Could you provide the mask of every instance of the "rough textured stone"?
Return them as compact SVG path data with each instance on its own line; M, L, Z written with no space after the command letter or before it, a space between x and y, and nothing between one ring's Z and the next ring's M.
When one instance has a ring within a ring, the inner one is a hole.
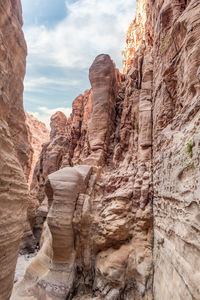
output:
M31 280L26 274L23 281L18 283L13 296L13 300L23 297L49 297L49 299L62 299L78 296L90 297L109 300L121 297L125 299L152 299L152 229L151 144L151 95L152 77L144 76L144 88L138 88L137 84L139 71L143 74L151 74L152 62L148 54L144 53L146 64L139 70L131 72L124 81L108 55L101 55L96 58L90 70L91 90L86 92L75 99L71 116L68 120L61 112L53 116L51 124L51 141L43 147L38 170L38 190L43 201L48 197L48 209L47 222L52 238L52 257L49 264L45 266L44 273L39 274L33 265L42 264L43 247L28 269L27 274L31 273ZM66 189L73 174L82 170L85 164L94 166L85 191L80 190L81 186L81 179L77 177L76 186L70 182L70 201L65 202L68 192L61 189ZM61 174L66 182L61 181ZM64 168L66 164L73 167ZM58 173L60 180L55 179ZM54 173L56 168L61 170Z
M49 229L45 229L46 231L45 237L47 246L43 246L37 258L31 265L27 271L26 277L28 278L28 284L25 282L24 289L27 285L29 286L31 281L36 284L36 289L33 290L33 294L40 298L44 294L44 289L49 299L56 299L53 297L57 297L61 299L66 299L72 291L76 271L75 268L75 259L76 255L75 248L75 239L72 220L76 207L77 198L80 193L85 193L86 191L92 168L89 166L78 166L73 168L64 168L48 176L48 180L46 184L46 191L48 198L50 209L48 214L47 223ZM34 272L34 267L41 256L45 252L44 248L52 247L51 263L49 265L49 270L45 273L46 268L40 269L43 275L42 278L36 276L37 268ZM13 295L13 299L17 299L18 295ZM24 294L20 292L20 296L24 296ZM31 277L31 271L34 275Z
M7 122L17 155L27 178L29 176L31 165L30 145L28 139L28 130L25 123L25 116L23 108L23 79L25 72L25 62L26 52L27 52L23 34L21 30L22 23L21 10L21 5L20 1L13 1L9 0L2 3L0 7L1 11L0 30L1 29L0 41L1 45L0 54L1 63L0 86L1 92L0 96L1 110L0 117Z
M92 108L91 117L89 121L88 128L88 139L91 152L91 159L97 160L97 164L104 163L106 153L109 142L110 135L113 130L113 124L115 117L115 108L116 86L120 81L120 76L118 76L117 71L113 63L108 55L98 55L90 68L89 74L89 78L91 83L92 89Z
M34 116L25 111L26 119L26 125L28 126L30 133L30 143L32 147L33 152L31 168L28 181L30 185L33 179L33 174L35 167L40 155L42 148L42 144L48 142L50 138L50 133L45 124L36 119Z
M154 161L154 251L154 299L200 299L200 268L199 264L200 248L199 232L200 228L200 213L199 206L200 202L199 159L200 120L199 116L200 108L199 104L200 96L200 80L198 74L198 70L200 63L200 1L189 1L155 1L152 9L154 13L154 27L158 28L154 33L154 75L153 145Z
M40 155L43 143L45 143L50 140L49 134L50 134L44 123L40 122L36 118L25 111L26 119L26 124L28 131L28 136L32 151L31 156L31 168L28 180L29 186L29 194L27 214L27 219L24 234L22 240L20 244L20 252L22 253L31 252L35 252L35 247L38 241L37 238L37 233L33 232L33 226L38 220L42 218L42 224L43 222L43 215L37 211L39 207L39 202L37 198L37 191L36 186L37 180L35 175L33 176L34 171L35 167ZM35 238L34 233L36 236ZM45 216L46 218L46 213Z
M91 89L76 98L72 106L72 115L67 119L62 113L57 113L52 119L51 141L44 145L38 166L35 171L38 202L46 205L47 220L44 225L41 241L41 250L28 268L23 280L17 284L12 299L63 299L129 300L174 299L199 299L200 293L199 254L199 137L200 57L199 52L200 0L185 1L139 0L137 8L136 17L128 30L124 64L125 75L119 74L109 56L104 54L97 57L90 69ZM90 170L88 176L80 173L86 168ZM83 191L82 186L85 175L87 179Z
M23 82L25 70L26 46L21 28L22 24L20 1L1 1L0 6L0 299L4 300L8 300L11 295L20 239L23 233L26 216L26 210L28 195L28 186L23 172L23 168L28 178L30 165L28 161L30 148L28 142L28 136L22 102Z

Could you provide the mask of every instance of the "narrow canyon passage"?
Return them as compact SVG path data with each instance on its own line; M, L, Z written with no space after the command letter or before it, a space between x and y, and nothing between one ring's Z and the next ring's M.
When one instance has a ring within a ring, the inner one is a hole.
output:
M0 290L0 300L67 300L120 300L200 300L200 294L200 160L200 0L183 1L177 0L138 0L136 14L127 31L122 74L117 68L109 54L100 54L95 58L89 70L90 88L73 100L70 118L60 111L51 116L51 132L42 124L23 110L23 85L27 51L22 29L22 10L20 0L7 0L0 4ZM20 257L15 275L18 253L26 255ZM30 259L26 266L24 260L28 254Z

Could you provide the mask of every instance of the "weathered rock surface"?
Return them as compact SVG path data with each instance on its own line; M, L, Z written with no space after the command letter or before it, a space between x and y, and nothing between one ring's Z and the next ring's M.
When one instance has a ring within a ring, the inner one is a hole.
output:
M42 148L42 144L47 142L50 138L50 131L46 128L45 124L36 119L34 116L25 111L26 120L26 124L28 131L29 145L30 143L32 151L31 156L31 167L28 179L29 187L28 209L27 210L27 219L24 234L20 246L20 253L33 252L35 251L35 247L38 241L34 236L33 231L33 224L39 220L36 220L38 214L38 219L42 218L37 211L39 207L39 202L36 196L36 192L34 188L35 186L36 179L33 175L35 167L40 155ZM42 222L43 224L43 217Z
M199 160L200 154L199 150L200 136L200 79L199 75L200 57L200 1L159 1L155 1L152 8L154 15L154 27L158 30L154 30L154 80L153 119L154 187L154 299L200 299L200 267L199 263L200 253L200 201Z
M92 168L89 166L78 166L80 167L68 168L64 168L48 176L48 180L46 186L46 191L48 198L50 210L48 214L47 222L51 238L49 245L52 249L52 260L47 273L43 272L42 278L34 275L36 270L38 274L39 269L34 270L34 268L37 263L37 259L32 263L27 271L25 278L27 277L28 285L29 287L31 280L36 284L37 288L33 290L33 294L41 298L44 294L43 288L49 295L49 299L54 299L54 295L59 298L65 299L70 293L72 289L76 271L74 262L76 256L74 244L75 243L75 239L72 221L74 213L76 208L77 198L80 193L84 194L86 191ZM23 298L25 292L23 292L18 295ZM14 300L18 297L14 295ZM43 248L42 246L41 252L43 252ZM46 271L45 267L42 271ZM44 239L47 239L46 234ZM25 286L27 284L25 280ZM32 278L31 273L33 273Z
M40 155L42 148L42 144L48 142L50 139L50 133L45 124L38 120L32 115L25 111L26 121L26 125L28 126L30 133L30 143L33 151L31 168L28 181L30 185L33 179L33 174L35 167Z
M0 6L0 101L0 300L8 300L11 295L20 239L23 233L26 216L26 212L28 195L28 186L23 171L24 170L27 178L30 170L29 157L30 148L28 142L28 137L22 101L23 85L25 70L26 46L21 28L22 27L21 6L19 1L11 1L1 1Z
M143 25L138 29L136 20L132 23L127 35L128 43L126 54L125 70L129 70L133 60L135 48L140 42L135 37L135 30L131 31L133 27L142 31L146 28L144 33L145 41L150 40L149 35L150 30L149 22L152 17L153 38L152 55L154 60L153 71L153 157L154 215L154 299L200 299L200 269L197 263L200 256L200 244L198 232L200 228L199 207L199 151L198 147L200 134L199 129L199 108L200 91L199 86L200 44L200 1L152 1L142 1L149 12L145 27Z
M1 110L0 117L7 122L14 146L19 160L26 176L28 179L31 167L31 157L30 153L31 149L28 139L28 130L25 123L25 116L23 108L23 79L25 72L25 68L26 46L21 28L22 24L21 9L21 5L20 1L13 1L10 0L2 2L1 6L1 19L0 23L1 35L1 47L0 51L1 67L0 81L1 95Z
M200 55L200 0L183 1L139 0L136 16L127 33L127 47L124 53L124 69L127 74L121 75L108 55L103 54L97 57L91 67L89 76L92 88L76 98L72 106L72 116L67 119L60 111L52 117L50 142L44 145L35 173L34 190L36 199L46 211L47 219L44 224L41 240L41 249L28 268L23 280L16 285L12 299L53 299L140 300L162 299L166 300L199 299L200 274L199 262L200 252L199 229L200 225L199 214L199 145Z
M30 197L29 202L28 217L36 242L39 242L42 230L42 227L47 215L48 211L48 203L47 198L45 194L45 181L48 175L58 170L61 166L61 162L62 158L69 148L69 143L67 138L65 135L67 119L65 115L60 112L58 112L51 117L51 135L50 133L51 140L47 142L42 145L42 151L40 155L39 159L35 167L33 177L30 188ZM28 238L28 243L24 244L27 248L31 242Z
M118 71L108 55L100 55L95 60L90 69L89 75L92 87L90 91L86 91L84 95L79 95L74 101L72 114L69 119L59 112L51 118L51 141L43 146L38 169L36 169L38 181L37 187L41 202L48 196L49 211L47 216L48 232L47 236L43 233L44 240L52 238L51 254L48 259L48 266L45 262L44 273L38 272L34 266L42 263L41 258L44 254L44 246L28 269L23 281L17 285L12 299L24 299L21 297L49 297L49 299L61 299L84 295L85 299L92 293L94 299L117 299L121 297L128 299L152 299L152 241L151 144L151 104L144 108L143 99L146 94L151 96L151 90L137 89L137 73L127 75L127 79L122 82L123 77ZM70 186L75 194L65 201L68 192L64 192L68 185L67 181L78 171L84 170L85 166L92 170L84 191L80 190L81 186L81 178L77 179L76 187ZM143 70L146 75L153 63L147 59L148 63ZM61 174L66 180L65 184L61 179ZM59 176L59 180L53 179Z
M91 83L92 89L92 106L91 117L88 123L88 137L89 147L91 152L90 155L89 160L97 161L97 164L103 164L105 159L106 154L108 150L109 140L111 134L113 130L115 115L116 96L117 86L120 82L120 76L117 72L113 63L108 55L98 55L90 68L89 77Z

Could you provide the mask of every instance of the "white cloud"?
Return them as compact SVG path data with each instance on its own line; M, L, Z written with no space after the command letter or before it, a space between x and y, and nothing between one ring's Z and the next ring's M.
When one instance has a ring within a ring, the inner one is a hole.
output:
M89 88L83 85L82 78L79 82L76 76L88 70L94 59L99 54L104 53L109 54L119 67L122 59L121 50L125 48L126 31L134 16L136 0L116 0L112 1L104 0L78 0L75 2L68 0L66 3L66 17L55 26L50 28L44 25L24 26L24 32L28 47L28 62L27 66L29 75L25 80L25 101L35 117L42 121L49 127L50 118L52 114L59 110L63 112L68 116L71 112L71 108L66 108L60 107L53 109L46 107L52 101L51 92L57 100L65 90L70 93L65 95L70 99L72 98L70 86L82 89ZM62 73L67 75L64 79ZM56 0L54 5L59 5ZM28 7L32 7L29 2ZM61 103L56 105L62 106ZM43 108L42 103L45 103Z
M48 86L48 88L53 86L54 89L61 90L61 89L66 87L67 86L78 86L80 82L79 80L68 79L60 80L55 78L41 77L35 77L37 78L31 77L26 77L24 83L25 90L28 92L36 91L40 91L44 88Z
M24 28L30 56L29 62L33 64L58 66L81 69L88 68L97 54L104 53L108 53L118 65L122 58L120 57L125 41L125 33L130 22L134 18L135 0L116 0L112 1L104 0L79 0L74 3L66 3L68 13L65 19L56 25L56 27L49 29L43 25Z
M71 108L67 108L59 107L54 109L50 109L46 107L38 107L37 110L37 112L28 112L31 114L35 117L40 121L46 124L47 128L50 129L50 119L52 115L58 111L60 111L64 113L68 118L73 110Z

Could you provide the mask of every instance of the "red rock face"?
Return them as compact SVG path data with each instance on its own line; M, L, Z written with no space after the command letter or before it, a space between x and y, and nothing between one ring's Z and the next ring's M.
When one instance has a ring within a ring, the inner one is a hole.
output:
M115 117L115 107L116 101L115 101L117 86L120 82L120 76L117 77L117 73L114 65L109 56L110 55L98 55L89 70L89 78L91 83L92 89L92 108L91 117L88 124L88 138L91 154L88 160L93 160L97 162L97 164L104 163L105 158L109 144L110 135L113 129L113 125Z
M199 68L200 64L200 1L155 1L152 8L154 27L154 46L153 50L154 60L154 77L153 120L154 188L154 295L156 300L161 298L166 299L198 299L200 295L199 285L200 281L200 268L196 263L200 258L199 239L200 221L198 217L200 212L199 207L199 159L199 143L200 133L199 129L200 119L200 108L199 104L200 94ZM169 282L168 286L163 282Z
M97 297L102 297L106 299L117 299L121 297L128 299L152 299L152 206L151 167L152 125L151 112L152 70L153 64L150 55L142 49L141 54L146 63L142 66L137 60L137 68L132 68L128 74L123 78L108 55L101 55L96 58L90 69L89 76L92 88L76 98L72 106L72 114L68 120L60 111L51 118L51 140L44 145L35 174L36 181L31 190L37 200L42 204L36 214L36 221L33 225L33 231L41 230L42 223L37 222L42 207L46 204L47 222L52 238L51 244L48 248L52 247L53 255L45 267L40 259L41 270L51 269L46 276L42 270L40 274L41 278L37 283L33 281L33 294L52 296L62 299L69 297L74 293L73 287L77 286L77 295L85 291L85 298L92 290ZM74 182L77 165L81 165L78 172L87 167L92 167L87 177L86 188L77 194L80 187L76 178L76 188ZM38 262L39 257L43 256L44 246L41 251L27 271L34 278L39 278L34 275L35 266ZM20 286L21 294L27 295L26 285ZM68 282L64 283L62 278L71 273ZM67 259L62 250L64 246L67 254ZM62 276L57 274L58 270L63 270ZM139 87L139 75L141 79ZM74 196L76 192L76 201Z
M30 191L28 199L27 219L24 234L20 246L20 253L29 252L33 252L35 248L36 240L33 235L32 229L32 225L36 220L36 212L39 206L38 200L35 195L35 190L34 188L36 184L36 179L33 175L35 167L40 155L42 148L42 144L47 142L50 138L50 134L45 125L45 124L37 120L36 118L25 111L26 119L26 126L28 130L28 137L32 152L30 157L31 167L29 176L28 180Z
M147 1L145 0L138 0L137 3L136 16L134 20L131 23L127 31L126 38L126 43L127 45L125 51L123 51L124 60L123 61L123 73L127 73L130 69L138 61L135 61L135 57L137 56L139 48L145 47L145 43L146 39L145 36L148 32L145 30L147 18Z
M153 169L154 203L153 207L154 217L154 299L198 299L200 294L199 288L200 278L199 268L195 262L199 260L199 241L197 232L200 228L200 224L197 218L199 214L199 196L197 196L199 188L199 181L198 177L199 163L196 159L199 155L198 145L199 141L199 98L200 92L199 85L200 45L199 47L200 36L199 32L200 1L139 1L138 8L143 4L146 8L146 23L142 22L141 30L145 41L145 45L149 44L153 65L153 84L152 88L153 121L152 128L147 127L144 131L153 130ZM138 43L133 28L139 30L136 16L135 21L131 24L127 36L128 45L125 54L125 61L124 70L130 69L131 62L135 65L134 53ZM150 77L150 71L142 77ZM195 274L191 280L191 273ZM142 123L146 122L146 116Z
M89 76L92 88L83 95L79 95L73 103L71 116L67 119L61 112L52 116L51 129L51 140L44 145L38 164L35 170L32 191L37 201L41 203L37 213L46 205L47 220L44 225L41 241L41 250L29 267L22 282L18 284L12 299L17 300L22 295L28 299L87 299L124 300L179 299L199 299L199 244L199 137L200 56L199 50L200 0L187 1L139 0L136 16L128 31L124 65L125 74L121 75L108 55L102 54L95 59L90 69ZM33 228L39 225L35 222Z
M32 160L31 170L29 176L29 180L28 178L29 185L32 181L32 180L34 169L39 158L42 148L42 144L48 142L50 138L50 133L48 129L46 128L45 124L39 121L32 115L27 112L25 112L26 118L26 125L28 126L30 133L30 143L33 151Z
M51 140L55 137L59 135L65 135L66 126L67 120L66 116L61 112L56 112L51 118L51 122L50 124L51 128L51 132L50 136ZM46 142L48 142L47 140Z
M26 46L21 28L22 24L21 6L18 1L9 1L1 1L0 6L0 100L0 299L6 300L10 299L13 284L15 268L18 254L19 243L23 233L26 216L26 212L28 195L28 186L23 171L24 170L27 178L30 170L29 156L30 148L28 141L28 137L27 128L25 124L25 116L22 102L23 82L25 71Z
M9 0L2 4L1 11L2 17L0 23L0 27L3 34L1 40L1 44L2 44L0 56L2 61L2 70L6 70L1 75L1 90L2 88L1 97L1 119L6 121L10 129L10 132L17 155L27 179L29 175L31 167L31 157L30 153L31 149L28 139L28 130L25 123L25 116L23 108L23 81L22 79L25 73L25 59L27 51L26 46L21 28L22 24L21 9L21 5L20 1L11 1ZM9 72L9 57L11 57L12 65L12 71ZM9 24L9 16L13 16L13 24ZM16 40L18 40L18 45L16 48ZM4 39L4 36L9 37ZM9 48L9 55L7 52ZM2 14L4 9L4 15ZM8 72L6 72L8 68Z

